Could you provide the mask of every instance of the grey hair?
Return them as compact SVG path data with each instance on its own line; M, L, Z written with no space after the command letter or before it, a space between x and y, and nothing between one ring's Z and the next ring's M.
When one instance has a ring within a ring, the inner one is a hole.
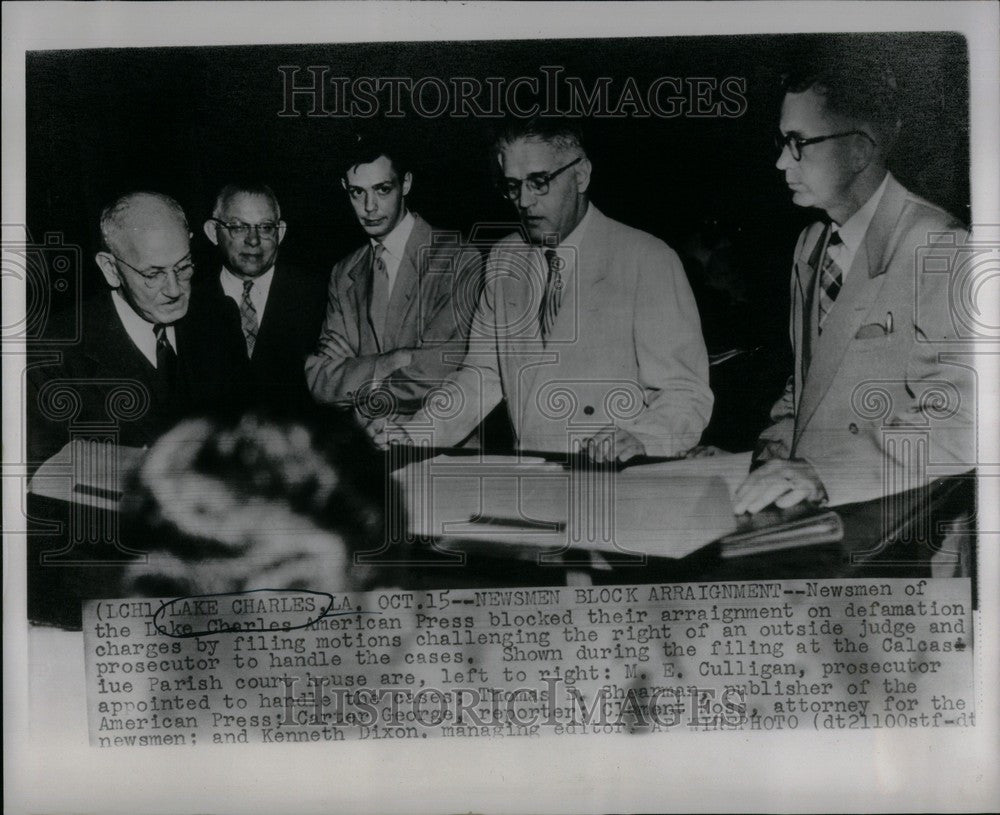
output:
M215 199L212 214L214 218L219 218L226 203L238 194L258 195L267 198L275 211L277 220L281 220L281 208L277 198L271 187L265 184L257 182L228 183L220 190Z
M128 214L136 203L143 199L152 199L158 202L175 215L186 231L190 232L187 219L183 209L177 201L169 196L160 193L147 191L138 191L125 194L121 196L102 210L100 218L100 228L102 248L106 251L114 251L115 237L125 228Z

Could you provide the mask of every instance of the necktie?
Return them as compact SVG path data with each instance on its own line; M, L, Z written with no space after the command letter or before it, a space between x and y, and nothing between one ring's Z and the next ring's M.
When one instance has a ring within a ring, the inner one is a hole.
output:
M546 286L540 310L540 321L543 342L547 339L553 327L561 305L562 289L561 271L564 266L564 262L553 249L549 249L544 252L548 266L548 274Z
M381 339L387 316L389 297L389 281L386 266L382 256L385 250L384 246L377 241L374 245L373 262L372 291L369 311L369 315L377 336Z
M177 356L167 336L166 326L162 324L156 324L153 328L156 339L156 359L158 376L164 384L168 390L172 390L175 381Z
M254 283L254 280L244 280L243 285L243 294L240 306L241 327L244 334L248 357L252 357L259 326L256 309L250 297L250 293Z
M818 326L821 333L823 324L833 305L842 287L842 271L830 254L830 248L842 244L842 240L838 232L833 232L828 241L821 268L818 313Z

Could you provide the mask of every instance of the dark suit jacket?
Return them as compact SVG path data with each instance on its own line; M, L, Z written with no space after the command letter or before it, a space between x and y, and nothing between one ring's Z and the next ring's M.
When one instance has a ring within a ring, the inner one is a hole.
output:
M185 319L175 324L178 366L175 384L171 389L129 337L113 305L109 292L83 303L79 329L66 324L77 319L74 313L55 318L50 336L79 336L78 342L30 361L26 376L28 460L32 470L68 443L73 429L96 433L117 432L117 443L138 447L147 446L182 416L226 402L239 378L239 370L215 370Z
M483 259L477 248L462 243L456 233L438 232L414 212L415 222L399 267L388 308L384 332L380 337L373 328L369 317L373 254L369 241L335 265L330 275L326 315L317 349L306 361L306 375L313 397L321 404L361 401L365 388L373 382L379 358L400 348L412 351L412 363L386 377L380 384L391 394L394 411L412 412L417 409L423 396L457 368L466 349L472 315L481 288ZM348 355L342 351L344 345L352 351Z
M238 305L223 292L218 272L195 288L187 320L190 330L196 333L200 345L211 348L216 367L227 366L246 370L238 399L243 406L265 405L296 408L310 402L304 371L305 358L315 346L326 306L326 278L322 275L305 273L295 267L280 262L276 265L263 317L257 335L252 359L247 361Z

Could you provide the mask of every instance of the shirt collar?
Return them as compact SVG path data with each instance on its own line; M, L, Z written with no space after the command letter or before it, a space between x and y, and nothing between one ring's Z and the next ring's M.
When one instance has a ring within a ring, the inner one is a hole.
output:
M128 303L117 288L111 291L112 302L126 332L133 343L155 367L156 361L156 338L154 332L154 324L149 322L136 312ZM174 350L177 348L175 330L173 325L167 325L166 330L167 338Z
M842 241L852 257L856 253L862 242L887 186L890 173L887 172L880 185L861 208L860 208L836 230Z
M397 259L402 259L406 246L415 223L415 219L412 213L408 211L389 234L380 240L371 239L371 244L374 250L376 243L381 243L387 253Z
M238 299L242 297L243 291L244 279L233 274L227 267L223 265L220 275L220 283L225 294ZM253 279L254 285L252 291L266 298L274 273L274 264L266 272Z

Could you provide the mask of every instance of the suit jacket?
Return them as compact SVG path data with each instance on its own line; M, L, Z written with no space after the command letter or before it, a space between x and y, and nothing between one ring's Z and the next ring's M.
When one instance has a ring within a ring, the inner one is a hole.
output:
M410 349L413 355L411 363L380 380L391 411L414 412L425 394L455 370L465 351L470 321L481 284L483 260L478 249L460 242L455 233L435 232L427 222L414 213L415 222L405 248L390 299L384 331L380 336L368 317L372 286L373 253L369 242L336 264L330 275L325 319L316 351L306 359L305 373L312 396L321 404L354 403L363 409L381 359L396 349Z
M82 432L117 433L117 442L127 446L148 446L184 414L204 409L210 404L225 401L236 384L238 372L211 369L185 319L174 325L177 349L177 377L171 389L129 337L107 292L83 303L79 326L57 325L51 336L79 336L78 342L58 351L58 356L48 353L28 366L26 383L28 459L34 469L68 442L74 429ZM59 323L75 320L75 313L58 317Z
M606 217L591 204L577 252L576 272L565 278L561 306L547 343L542 343L538 314L545 285L540 252L516 233L499 241L490 254L483 293L473 322L467 358L448 384L452 397L427 406L407 427L416 432L422 424L433 432L435 445L450 445L468 433L503 398L520 449L560 453L573 452L572 443L612 424L629 431L643 443L648 455L674 455L696 444L710 417L713 398L708 385L708 361L696 306L679 257L659 239Z
M798 240L792 277L790 332L795 354L795 368L784 393L772 409L773 425L762 433L759 460L790 456L809 460L823 482L831 503L853 502L910 489L934 477L966 471L974 467L974 381L969 358L962 361L949 293L958 249L966 244L967 232L945 212L905 189L891 177L821 334L817 331L818 275L828 228L819 222L805 229ZM957 352L951 360L939 355Z
M243 369L242 382L235 398L241 407L264 405L296 408L311 403L303 368L307 356L314 347L319 333L326 301L326 284L323 276L308 273L280 261L276 264L262 319L259 326L252 358L247 359L245 341L240 322L239 305L223 292L218 272L193 292L191 308L186 319L190 331L197 334L196 340L214 359L211 367L219 370L225 367Z

